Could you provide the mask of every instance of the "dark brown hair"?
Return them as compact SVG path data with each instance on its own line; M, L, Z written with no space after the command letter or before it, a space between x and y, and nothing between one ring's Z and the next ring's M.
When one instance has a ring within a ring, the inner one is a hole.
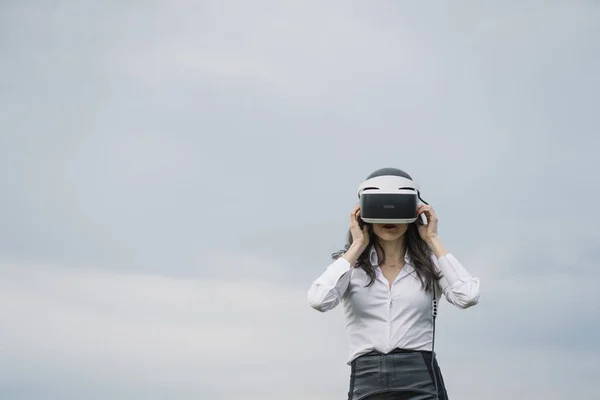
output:
M408 225L408 228L404 236L406 251L410 257L415 269L415 271L425 291L431 292L434 280L436 283L441 278L441 274L437 271L431 258L432 253L427 244L421 237L419 233L417 224L422 224L420 218L415 222ZM370 281L367 286L372 285L375 279L375 270L373 265L371 264L369 255L371 245L375 245L378 250L383 254L383 259L379 260L380 264L385 261L385 255L383 249L378 241L378 237L374 233L371 225L369 232L369 245L360 255L354 267L363 269L369 277ZM340 258L350 247L353 241L351 232L348 230L347 243L344 249L332 254L334 260Z

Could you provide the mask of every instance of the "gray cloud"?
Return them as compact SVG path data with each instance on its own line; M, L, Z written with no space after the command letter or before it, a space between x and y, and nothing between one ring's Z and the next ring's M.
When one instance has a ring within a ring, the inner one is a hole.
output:
M593 311L598 212L597 113L600 61L600 9L591 2L465 2L463 9L438 4L434 11L417 4L319 4L223 2L176 3L126 1L117 3L68 2L39 4L15 2L0 5L0 46L3 56L0 101L0 182L4 188L0 210L1 338L0 394L10 399L63 398L71 391L84 398L161 398L239 398L267 398L271 389L268 373L281 374L281 387L296 386L294 374L303 375L303 386L287 398L337 399L347 391L346 351L341 313L317 315L305 303L305 290L344 243L348 213L356 202L356 186L372 169L395 165L413 174L438 212L443 240L472 273L482 278L482 304L465 312L443 305L438 341L452 395L458 398L527 398L535 386L539 397L562 399L576 387L581 399L593 391L586 371L597 370L597 312ZM252 359L252 367L226 359L237 349ZM537 385L527 386L519 374L525 375Z

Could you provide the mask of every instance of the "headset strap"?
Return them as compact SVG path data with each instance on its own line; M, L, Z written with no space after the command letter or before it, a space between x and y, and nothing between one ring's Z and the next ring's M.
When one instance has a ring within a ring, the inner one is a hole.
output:
M358 194L360 197L360 193L367 188L372 187L379 189L383 188L397 190L403 188L412 189L418 192L420 188L419 184L412 180L403 177L395 176L378 176L366 180L361 183L358 188Z

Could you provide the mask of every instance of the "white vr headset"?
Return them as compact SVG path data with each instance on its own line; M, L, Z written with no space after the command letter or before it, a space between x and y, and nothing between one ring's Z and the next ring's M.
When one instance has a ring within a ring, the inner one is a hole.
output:
M363 221L367 223L394 224L415 222L419 216L417 211L420 205L426 204L420 197L420 189L418 184L412 180L401 176L391 175L383 175L370 178L361 183L358 189L358 195L360 203L360 216ZM422 215L424 224L425 222L424 216Z

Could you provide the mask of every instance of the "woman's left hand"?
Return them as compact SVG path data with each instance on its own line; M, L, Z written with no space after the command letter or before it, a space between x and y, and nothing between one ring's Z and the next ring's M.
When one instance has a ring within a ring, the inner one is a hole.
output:
M421 237L425 242L429 243L438 237L438 218L433 209L431 205L421 205L418 209L418 214L420 219L422 214L426 214L425 215L427 219L427 224L418 224L418 230Z

